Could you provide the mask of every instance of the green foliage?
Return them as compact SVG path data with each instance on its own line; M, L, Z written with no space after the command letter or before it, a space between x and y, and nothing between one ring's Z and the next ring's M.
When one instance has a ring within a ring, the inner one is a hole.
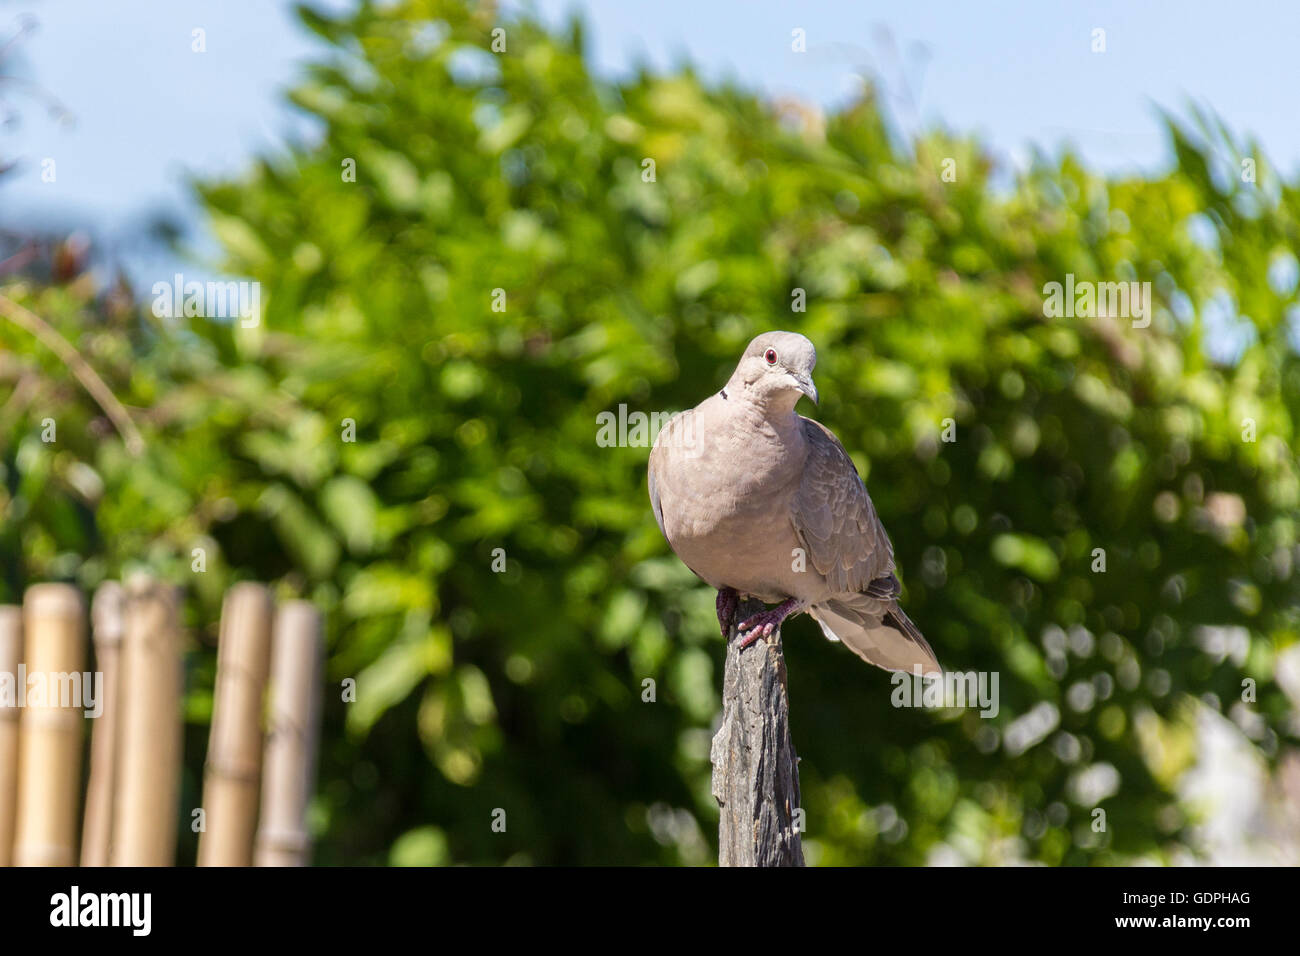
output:
M1220 130L1169 125L1177 166L1159 178L1106 180L1070 159L1038 162L1003 189L979 143L934 133L901 148L870 97L826 118L785 115L741 90L708 88L689 71L604 84L588 74L578 24L557 36L526 19L505 22L451 0L413 0L331 19L304 9L303 20L330 45L292 99L322 121L323 139L232 182L200 185L230 270L262 282L261 325L110 317L77 287L0 286L62 329L137 415L149 448L133 460L57 360L0 323L0 545L8 600L30 581L61 576L89 585L141 563L190 585L199 637L192 694L210 696L213 628L222 589L250 576L319 602L330 619L329 685L357 678L355 705L328 693L317 819L321 863L707 862L716 825L707 758L723 660L709 592L667 551L644 496L646 448L597 445L598 413L689 408L722 383L752 334L790 327L816 342L822 419L854 456L895 543L907 608L949 669L1000 673L999 715L892 708L890 675L864 666L802 617L786 627L794 740L802 759L810 858L825 863L922 863L941 841L972 861L1117 862L1177 848L1188 823L1171 790L1184 767L1191 701L1231 711L1247 676L1259 682L1257 748L1270 759L1295 743L1288 702L1272 679L1275 655L1296 640L1299 363L1287 341L1300 196L1259 159L1259 184L1240 182L1235 144ZM1156 305L1149 329L1118 318L1046 318L1042 289L1070 274L1083 281L1151 281ZM1105 833L1094 833L1078 777L1096 763L1119 772ZM1023 751L1006 743L1008 726L1045 703L1060 725ZM1207 625L1247 629L1240 654L1217 650ZM39 421L58 418L59 443L40 442ZM190 573L191 548L208 548L208 572ZM507 52L489 53L493 27L506 27ZM192 776L201 772L201 742L186 753ZM491 831L493 808L507 810L507 832ZM792 290L806 290L807 312L792 313Z

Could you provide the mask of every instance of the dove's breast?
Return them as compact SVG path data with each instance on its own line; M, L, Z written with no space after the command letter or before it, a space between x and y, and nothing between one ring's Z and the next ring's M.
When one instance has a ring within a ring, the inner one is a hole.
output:
M796 595L815 583L794 569L803 563L794 552L800 545L789 516L806 452L800 435L783 436L743 419L724 423L705 432L698 429L693 410L677 417L661 432L652 455L651 468L665 536L678 558L714 588L730 587L772 603ZM762 447L765 453L755 454L755 447Z

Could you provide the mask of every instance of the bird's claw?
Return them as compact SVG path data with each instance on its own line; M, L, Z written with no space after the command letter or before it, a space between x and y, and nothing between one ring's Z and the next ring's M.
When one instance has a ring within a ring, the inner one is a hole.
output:
M800 611L804 606L802 602L792 598L772 609L763 611L739 623L736 628L739 639L739 648L744 649L759 640L770 636L783 622L789 616Z
M760 626L757 626L739 638L739 647L743 649L758 641L759 639L768 637L774 631L774 625L771 623L767 623ZM738 633L747 629L751 622L747 621L738 626Z

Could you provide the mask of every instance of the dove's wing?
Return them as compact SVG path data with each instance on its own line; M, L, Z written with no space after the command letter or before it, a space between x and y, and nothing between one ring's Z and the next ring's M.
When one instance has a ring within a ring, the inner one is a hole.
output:
M803 432L809 448L802 478L793 499L791 518L811 563L825 578L833 591L845 593L864 593L887 600L898 596L898 583L893 574L894 566L892 546L863 483L846 451L833 433L816 421L801 417Z
M832 432L813 420L801 419L809 450L801 482L792 502L791 519L813 567L824 576L834 595L809 609L829 637L839 640L868 662L892 671L919 668L923 674L939 670L938 660L920 632L896 604L901 588L895 573L892 546L867 491L847 453Z

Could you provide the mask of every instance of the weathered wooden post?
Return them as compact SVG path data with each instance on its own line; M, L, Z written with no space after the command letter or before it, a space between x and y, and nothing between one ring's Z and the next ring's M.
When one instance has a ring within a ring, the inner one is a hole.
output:
M712 791L720 806L719 859L720 866L804 866L798 822L802 817L796 757L789 731L789 703L780 629L741 652L733 623L728 638L723 689L723 719L711 745ZM764 609L763 604L753 600L741 602L735 620L741 620Z

